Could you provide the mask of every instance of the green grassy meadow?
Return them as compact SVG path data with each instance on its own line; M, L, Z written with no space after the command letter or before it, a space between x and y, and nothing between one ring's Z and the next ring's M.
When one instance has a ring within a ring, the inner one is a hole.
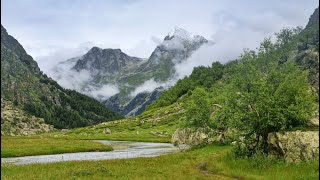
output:
M40 137L60 139L77 139L88 140L93 139L98 140L119 140L130 141L153 142L171 142L171 137L174 132L179 126L180 122L179 120L183 115L183 110L181 110L180 106L176 104L166 107L162 108L154 109L147 111L140 115L135 117L120 120L98 124L98 125L72 129L65 132L61 132L61 131L49 133L34 135L34 137ZM105 128L109 128L111 130L111 134L105 134L104 131Z
M76 140L60 139L50 138L28 137L11 137L1 136L1 157L17 157L21 156L40 155L54 154L67 153L79 152L98 151L109 151L113 150L111 146L100 144L102 143L85 140Z
M157 157L92 161L75 161L41 164L18 165L6 164L1 164L1 179L21 179L25 180L32 179L120 179L173 179L177 180L198 179L273 179L318 179L319 175L319 162L315 161L300 163L286 163L281 160L262 157L256 157L244 159L238 159L231 155L231 147L219 145L206 145L206 146L194 148L185 152L179 152L162 155ZM50 154L71 152L112 150L112 147L95 142L89 141L94 139L139 141L150 142L170 142L172 133L180 126L180 119L183 115L183 111L179 110L179 106L175 104L164 108L148 111L139 116L100 124L93 126L73 129L69 130L35 135L28 137L1 137L1 157L9 157L42 154ZM103 132L106 127L111 130L111 134L106 134Z
M141 158L114 160L92 161L78 161L41 164L21 165L23 166L3 164L1 166L1 179L271 179L318 179L319 175L318 170L319 163L315 161L297 164L286 163L280 160L276 160L265 158L261 159L257 162L255 158L243 159L237 159L230 155L230 146L208 145L207 146L187 151L188 152L173 153L156 157L148 158Z

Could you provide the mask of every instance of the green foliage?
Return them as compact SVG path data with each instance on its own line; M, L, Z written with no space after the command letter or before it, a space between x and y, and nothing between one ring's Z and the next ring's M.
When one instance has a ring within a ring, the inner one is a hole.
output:
M281 43L273 45L267 40L262 43L262 47L256 56L256 52L245 52L235 69L226 86L228 98L223 107L218 113L216 119L221 126L233 127L244 132L249 136L253 134L257 135L255 140L257 145L261 141L262 150L266 150L266 141L268 133L275 131L285 130L294 127L306 125L307 121L311 116L315 100L313 95L309 89L309 85L307 79L307 73L302 71L291 61L279 64L278 59L282 57L283 50L281 44L286 45L285 40L281 40ZM251 150L256 151L256 146Z
M61 100L61 106L53 105L47 96L42 95L40 98L41 101L30 101L24 104L24 110L38 117L44 118L47 123L51 124L60 129L65 128L70 128L81 127L99 123L103 122L107 120L112 120L121 118L121 116L106 108L104 105L89 97L81 94L73 90L64 90L65 93L60 93L59 97Z
M208 125L210 118L210 113L211 107L209 102L208 93L202 88L195 88L197 89L193 90L192 94L189 100L184 104L186 111L186 126L189 127L208 127Z
M205 67L203 66L195 67L191 75L177 81L176 85L165 91L161 94L157 101L153 102L150 106L147 107L147 109L152 109L165 106L170 105L176 102L181 96L185 95L188 91L192 91L193 90L197 87L209 88L211 87L213 83L222 78L223 74L223 70L224 66L219 62L214 62L211 67Z

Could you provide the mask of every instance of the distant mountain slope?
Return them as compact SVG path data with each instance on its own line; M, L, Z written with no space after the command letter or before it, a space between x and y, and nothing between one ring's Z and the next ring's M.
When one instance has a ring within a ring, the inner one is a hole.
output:
M313 86L317 94L319 94L319 6L310 17L308 22L305 28L301 29L301 31L290 38L290 43L286 42L277 42L279 47L278 48L277 53L281 54L281 58L277 59L278 63L283 63L289 60L293 61L299 65L302 69L308 71L308 79L309 83ZM170 105L174 103L180 98L197 87L203 87L209 89L219 88L216 84L219 80L223 78L227 79L228 75L232 74L231 67L239 62L236 60L223 65L218 62L213 63L211 67L195 67L191 75L180 80L174 86L169 89L164 91L160 96L157 101L153 102L147 109L148 110L166 106ZM289 33L284 32L283 34L289 36ZM285 43L289 45L281 47ZM270 54L270 60L272 57Z
M319 6L310 17L308 23L304 29L302 31L299 36L300 41L299 42L297 54L295 59L296 63L300 65L304 70L308 70L309 71L308 80L317 90L319 94Z
M108 121L120 118L121 116L107 108L96 100L74 91L65 89L60 86L54 81L41 72L36 62L26 52L19 42L14 38L8 34L5 28L1 25L1 98L7 101L11 101L16 107L24 110L34 116L44 119L46 123L54 125L55 128L68 128L79 127L94 124L100 122Z
M204 37L197 35L192 35L184 29L179 28L175 28L175 30L166 36L161 44L158 45L147 60L140 58L128 56L119 49L103 49L94 47L81 57L71 59L58 64L54 69L53 78L57 80L61 85L71 88L100 100L109 108L126 116L134 116L139 114L144 111L145 106L156 100L170 80L175 79L176 73L175 65L184 61L203 45L209 42ZM152 88L147 88L149 82L152 84ZM110 98L109 94L113 95ZM111 92L118 92L112 94Z
M90 73L95 74L112 74L117 73L122 70L131 65L133 65L137 63L142 60L140 58L132 57L129 56L124 53L119 49L103 49L96 47L94 47L91 49L83 56L77 61L73 68L74 69L79 72L80 71L84 69L90 71Z

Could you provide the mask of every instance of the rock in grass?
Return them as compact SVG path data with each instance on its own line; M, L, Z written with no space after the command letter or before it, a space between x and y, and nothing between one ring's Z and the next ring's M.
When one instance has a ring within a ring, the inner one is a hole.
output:
M314 126L319 127L319 116L311 119L310 118L309 124L310 126Z
M184 144L193 146L196 145L205 144L209 142L210 135L212 134L212 131L204 128L200 128L196 129L186 128L184 129L178 128L175 132L172 137L172 143L176 145Z
M104 130L104 134L111 134L111 130L109 128L105 128Z
M269 133L268 137L269 151L269 156L283 157L286 161L291 162L305 161L318 159L319 155L319 131L304 131L306 132L298 131L291 132L279 132Z

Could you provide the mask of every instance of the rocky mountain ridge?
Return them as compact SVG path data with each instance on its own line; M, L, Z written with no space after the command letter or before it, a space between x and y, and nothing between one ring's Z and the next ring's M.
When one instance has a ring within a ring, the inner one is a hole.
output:
M102 49L97 47L93 47L83 56L77 60L75 65L72 68L79 72L80 71L84 69L88 70L93 74L109 74L111 75L117 73L127 67L134 64L139 63L142 59L134 57L131 57L122 52L120 49Z
M157 99L164 87L170 79L174 78L176 74L175 65L184 61L203 45L210 42L200 35L192 35L184 29L176 28L165 37L162 43L158 45L147 60L127 55L119 49L103 49L94 47L81 57L70 59L61 63L55 67L55 74L59 75L52 77L59 82L76 82L75 77L81 77L73 74L87 74L87 76L74 85L73 89L85 94L93 96L105 104L109 108L126 116L134 116L139 114L144 111L146 105ZM105 85L110 85L119 92L108 97L101 96L95 96L95 94L109 91L101 88ZM143 90L143 88L139 92L139 87L147 86L147 81L152 81L155 87L153 89ZM61 78L62 71L69 71L71 75L66 75ZM135 92L134 96L131 95ZM65 78L69 76L71 78ZM150 97L145 99L145 97Z

